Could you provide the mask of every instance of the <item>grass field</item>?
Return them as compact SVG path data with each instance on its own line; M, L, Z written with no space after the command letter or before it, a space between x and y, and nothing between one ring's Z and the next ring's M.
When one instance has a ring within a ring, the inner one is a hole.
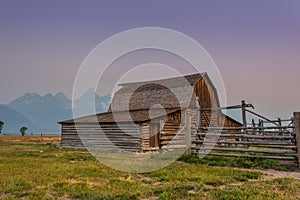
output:
M0 199L146 199L150 200L161 199L221 199L225 200L238 199L299 199L300 195L300 181L292 178L288 179L287 178L264 180L263 171L238 169L226 167L227 165L251 168L259 168L262 163L266 164L263 168L271 167L268 162L243 160L223 160L219 158L207 158L201 161L193 160L194 158L184 158L163 169L153 172L141 174L134 174L117 171L107 167L82 150L60 149L58 146L59 138L55 137L40 138L36 137L24 137L6 138L0 135Z

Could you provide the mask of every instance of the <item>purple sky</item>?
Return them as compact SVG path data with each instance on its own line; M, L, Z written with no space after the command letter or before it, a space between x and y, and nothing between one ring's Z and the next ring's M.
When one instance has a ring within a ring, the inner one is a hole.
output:
M152 26L169 28L185 33L200 43L208 52L216 63L223 77L227 93L228 104L238 104L242 98L256 106L257 111L271 117L290 117L293 111L300 111L300 77L300 1L296 0L284 1L210 1L109 1L105 2L91 1L51 1L29 0L25 1L3 0L0 3L0 64L1 68L0 83L0 103L4 104L27 92L48 93L65 92L70 98L76 73L87 54L99 43L112 35L125 30L138 27Z

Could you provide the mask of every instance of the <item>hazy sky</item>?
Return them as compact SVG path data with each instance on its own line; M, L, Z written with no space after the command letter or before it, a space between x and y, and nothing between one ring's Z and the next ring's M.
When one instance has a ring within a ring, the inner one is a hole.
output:
M284 117L291 116L293 111L300 111L300 1L296 0L284 1L238 1L140 1L77 1L73 0L57 1L32 1L0 0L0 64L1 68L0 77L0 103L4 104L27 92L36 92L41 94L63 92L70 97L76 73L87 54L99 43L112 35L131 28L151 26L170 28L186 34L198 41L208 52L216 63L223 77L227 94L228 104L238 104L242 98L255 105L257 111L272 117L282 116Z

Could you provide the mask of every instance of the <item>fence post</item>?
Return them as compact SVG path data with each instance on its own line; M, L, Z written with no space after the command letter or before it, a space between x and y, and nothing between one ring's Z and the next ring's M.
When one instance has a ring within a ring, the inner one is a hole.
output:
M186 153L187 155L191 155L191 124L192 122L191 117L192 119L191 114L188 109L186 112L186 125L185 123L186 129L186 145L187 149Z
M246 111L245 109L246 105L245 100L243 100L241 101L242 109L242 113L243 127L246 128L247 126ZM246 133L246 131L248 130L244 129Z
M297 155L298 166L300 169L300 112L294 112L294 122L296 139Z
M245 111L246 107L246 103L245 100L243 100L241 101L242 109L242 113L243 127L244 129L243 130L244 134L247 134L248 130L247 132L247 124L246 113L246 109ZM247 145L243 145L245 146L243 147L247 149L249 146ZM247 139L243 141L248 141Z

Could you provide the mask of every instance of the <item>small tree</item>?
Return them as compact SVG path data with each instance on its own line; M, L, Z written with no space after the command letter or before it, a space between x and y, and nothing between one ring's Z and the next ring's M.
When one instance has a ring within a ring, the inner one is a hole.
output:
M24 136L25 136L25 133L28 128L26 127L22 127L20 130L21 135Z
M0 134L3 128L4 122L0 120Z

